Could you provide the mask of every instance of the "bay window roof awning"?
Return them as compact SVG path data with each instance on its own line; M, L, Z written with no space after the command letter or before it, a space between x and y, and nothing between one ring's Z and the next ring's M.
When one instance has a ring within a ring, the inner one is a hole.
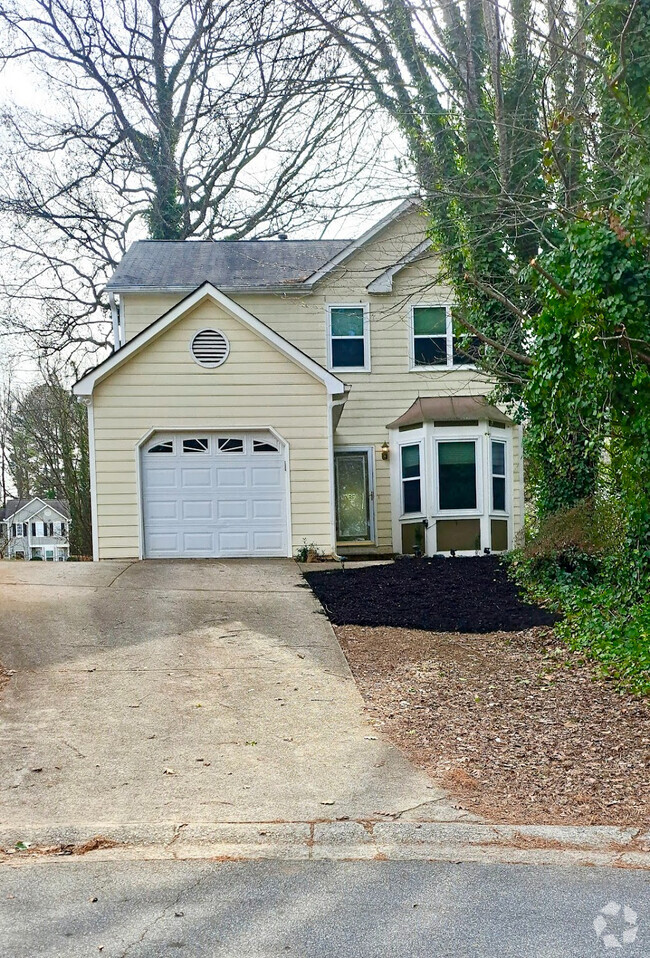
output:
M454 396L452 397L420 397L398 418L387 425L387 429L396 429L415 426L425 422L461 423L471 421L486 420L509 425L514 425L514 420L501 411L498 407L488 403L484 397L478 396Z

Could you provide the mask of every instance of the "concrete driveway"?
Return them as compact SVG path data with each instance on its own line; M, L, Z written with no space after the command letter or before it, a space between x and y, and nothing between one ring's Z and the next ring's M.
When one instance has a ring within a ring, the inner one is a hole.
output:
M335 818L368 819L415 815L440 821L464 817L425 776L377 734L364 718L362 701L328 622L292 560L231 560L85 564L0 562L0 660L11 673L1 700L0 823L22 837L33 827L58 823L64 829L83 823L302 822Z

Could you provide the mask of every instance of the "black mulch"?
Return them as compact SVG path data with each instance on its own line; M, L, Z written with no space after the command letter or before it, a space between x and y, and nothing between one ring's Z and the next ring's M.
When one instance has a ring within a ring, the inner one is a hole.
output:
M342 570L308 572L305 577L334 624L397 627L445 632L455 631L480 633L499 631L518 631L537 626L552 625L558 618L546 610L523 601L497 556L423 559L405 558L390 564L355 569L349 566Z

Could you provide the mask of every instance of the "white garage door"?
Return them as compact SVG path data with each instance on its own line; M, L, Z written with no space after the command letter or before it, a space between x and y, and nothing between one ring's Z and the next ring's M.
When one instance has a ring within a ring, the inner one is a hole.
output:
M188 434L156 434L142 449L142 475L145 551L147 558L202 557L286 556L288 548L285 455L280 443L271 433L197 433Z

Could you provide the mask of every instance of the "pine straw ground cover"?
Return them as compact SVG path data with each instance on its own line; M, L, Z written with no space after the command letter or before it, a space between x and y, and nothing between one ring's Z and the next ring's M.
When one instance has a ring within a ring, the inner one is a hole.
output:
M465 634L338 625L335 629L374 723L457 798L461 806L488 819L505 823L620 824L647 826L650 821L650 708L647 702L618 694L563 647L558 649L551 630L540 628L515 633Z
M380 568L332 573L345 581L345 594L357 594L351 607L356 622L363 617L363 597L374 625L346 624L342 602L333 601L335 580L328 580L329 599L338 612L330 618L363 696L372 722L470 811L502 823L623 824L647 826L650 821L650 702L618 693L612 683L596 677L593 667L558 643L550 626L501 624L502 629L488 632L438 630L396 626L394 619L381 625L371 573L379 574ZM493 609L499 605L497 576L478 599ZM430 611L440 590L435 583L422 600ZM308 576L320 598L323 587ZM474 589L478 578L469 565ZM510 599L502 607L513 611ZM524 618L520 610L512 619Z

